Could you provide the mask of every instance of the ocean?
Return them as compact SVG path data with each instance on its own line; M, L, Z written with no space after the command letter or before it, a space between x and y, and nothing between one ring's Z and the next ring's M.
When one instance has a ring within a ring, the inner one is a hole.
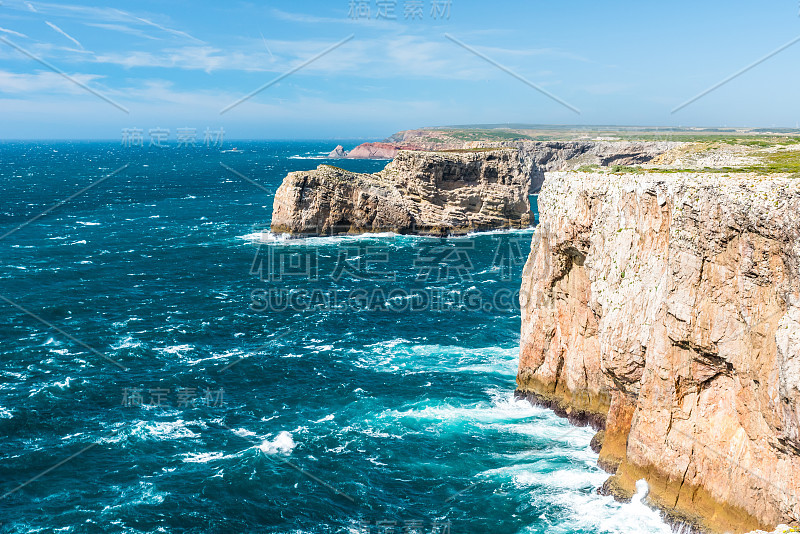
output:
M448 239L390 235L288 239L268 233L273 194L287 172L330 164L361 172L377 172L386 161L325 160L335 142L226 142L226 147L126 147L110 142L0 142L0 310L0 532L27 532L512 533L666 533L671 531L638 497L626 505L596 493L606 478L589 446L593 430L575 427L547 410L513 398L521 322L517 294L533 231L500 231Z

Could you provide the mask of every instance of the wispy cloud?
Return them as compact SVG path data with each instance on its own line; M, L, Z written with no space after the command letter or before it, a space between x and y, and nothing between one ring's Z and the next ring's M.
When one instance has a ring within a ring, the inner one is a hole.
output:
M12 30L0 27L0 32L1 32L23 38L28 38L28 36L19 32Z
M30 2L24 2L24 7L19 4L9 4L8 7L26 10L53 17L61 17L75 19L85 24L94 23L141 25L158 29L173 36L204 44L204 41L193 36L187 32L170 27L165 23L161 23L127 11L109 7L100 7L72 4L57 4L45 2L37 2L35 9Z
M328 25L333 24L340 26L344 24L351 24L374 29L401 29L404 27L399 20L381 19L358 19L346 17L323 17L301 13L288 12L275 8L269 11L273 17L279 20L290 22L305 24L324 24ZM401 13L400 18L403 18Z
M275 58L266 40L261 32L259 32L259 33L264 44L267 50L270 55L271 60L275 61Z
M86 22L82 23L88 26L106 30L116 33L123 33L151 40L160 40L160 39L147 33L140 29L127 25L119 23Z
M46 24L58 33L65 37L71 41L81 49L85 50L82 44L76 39L67 33L56 25L49 21L45 21L45 25Z
M55 93L81 94L83 90L78 86L56 73L47 71L38 71L34 73L27 73L23 74L0 70L0 92L12 94ZM94 74L70 74L76 80L87 85L104 77Z
M340 75L377 79L404 77L439 79L472 79L491 76L494 70L464 56L443 40L431 39L417 35L392 35L379 38L357 39L302 71L309 74ZM261 35L235 50L225 50L210 46L189 46L169 48L156 51L120 51L100 53L86 60L100 63L118 65L128 69L141 68L162 68L192 70L201 70L206 72L223 71L282 73L329 45L329 42L315 39L301 40L268 40ZM544 50L517 51L507 49L493 48L496 57L539 57L550 60L564 59L564 55L556 51ZM537 73L548 71L538 68Z
M201 70L207 72L222 70L255 71L266 71L266 54L262 52L258 55L242 52L224 53L219 49L208 46L191 46L163 50L158 52L137 51L127 52L116 52L96 54L92 60L98 63L115 64L129 69L134 68L177 68L187 70Z
M115 10L120 13L139 21L144 24L154 27L163 31L177 36L186 38L205 45L205 42L193 36L186 32L170 28L141 17L119 10Z

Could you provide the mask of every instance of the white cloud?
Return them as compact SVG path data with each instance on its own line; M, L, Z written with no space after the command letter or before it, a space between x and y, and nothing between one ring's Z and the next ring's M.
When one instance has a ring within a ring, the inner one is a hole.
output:
M301 73L352 76L362 78L385 79L404 77L463 80L503 75L496 67L445 40L433 40L417 35L391 35L380 38L354 39L303 68ZM297 41L260 39L251 40L237 50L224 50L210 46L188 46L170 48L154 51L106 52L85 60L100 63L118 65L128 69L141 68L158 68L212 71L266 72L282 74L331 46L334 42L316 39ZM545 57L549 54L554 59L561 58L562 54L541 50L520 51L494 48L491 55L512 68L516 65L505 61L515 57Z
M163 31L177 36L186 38L197 42L205 45L205 42L183 31L178 30L174 29L161 25L149 20L120 10L116 10L116 11L141 22L145 24L156 28Z
M123 33L151 40L159 40L159 38L153 36L140 29L129 26L129 25L113 23L91 22L83 22L87 26L94 27L110 31L116 33Z
M268 70L262 64L270 63L264 60L266 55L263 51L259 56L238 52L225 54L219 49L208 46L192 46L178 48L166 49L156 53L143 51L96 54L92 60L99 63L115 64L129 69L134 68L176 68L188 70L200 70L208 72L219 70L260 71Z
M28 10L48 16L76 19L83 23L97 22L102 23L124 23L155 28L170 35L200 43L205 42L193 36L187 32L170 27L167 23L157 22L141 16L115 8L89 6L69 4L56 4L44 2L37 2L35 10L29 2L24 2L24 6L11 3L7 7Z
M21 33L16 31L0 27L0 32L1 32L23 38L28 38L27 35Z
M285 11L278 9L272 9L271 13L275 19L291 22L307 24L321 24L342 26L343 25L356 25L363 28L386 30L392 29L397 30L405 27L399 22L402 18L402 12L397 20L381 19L370 18L372 19L344 17L322 17L301 13L294 13ZM344 2L342 6L348 6Z
M68 39L78 46L81 49L85 49L81 43L76 39L67 33L56 25L48 21L44 22L55 31Z
M13 94L20 93L28 95L35 93L58 93L79 94L86 90L78 86L73 82L56 73L48 71L38 71L34 73L15 73L0 69L0 92ZM93 74L72 74L71 77L80 82L87 85L104 77Z

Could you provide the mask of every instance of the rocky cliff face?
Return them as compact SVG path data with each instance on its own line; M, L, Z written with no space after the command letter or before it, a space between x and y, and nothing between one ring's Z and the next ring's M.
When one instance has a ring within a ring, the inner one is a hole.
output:
M800 222L800 182L777 175L766 179L748 175L656 174L621 175L557 172L549 174L539 197L540 221L523 277L523 314L518 386L521 393L549 405L574 420L587 421L602 429L597 438L601 465L613 474L604 489L623 498L631 495L638 478L649 481L651 503L673 516L714 532L745 532L758 528L772 530L778 523L797 524L800 519Z
M454 235L473 231L507 227L516 228L529 226L531 222L526 177L521 171L518 151L501 149L487 151L426 153L402 151L378 174L360 174L324 165L315 170L289 173L275 195L271 228L271 232L297 235L323 235L389 231L404 234L437 235Z
M681 144L676 142L606 141L550 141L546 142L523 142L517 143L525 170L530 177L530 193L538 193L542 186L546 172L568 170L575 170L584 165L608 166L613 165L636 165L649 162L658 156Z

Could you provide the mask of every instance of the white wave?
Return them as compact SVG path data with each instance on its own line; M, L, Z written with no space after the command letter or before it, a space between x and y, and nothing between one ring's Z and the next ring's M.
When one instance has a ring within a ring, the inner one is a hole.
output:
M271 441L267 440L263 441L259 447L262 452L269 454L274 454L278 453L285 454L289 454L297 445L295 442L291 433L286 431L282 431Z
M195 421L187 422L181 419L174 421L146 421L142 420L138 421L132 425L125 423L118 424L113 426L118 433L103 438L98 442L107 443L119 443L124 441L128 438L135 438L145 441L167 441L196 438L200 435L189 429L188 425L198 426L202 428L207 428L205 422L201 421Z
M231 458L231 455L226 455L221 452L212 452L210 453L191 453L185 454L183 458L183 462L188 463L208 463L213 461L222 459Z
M251 437L255 437L258 435L254 432L246 429L240 428L233 431L236 435L247 438Z
M664 522L658 512L641 503L647 491L637 482L637 493L630 503L619 503L610 496L602 496L595 493L555 489L550 492L532 492L533 500L545 500L560 505L566 512L566 517L559 517L557 521L550 525L546 532L569 534L576 531L587 531L605 534L672 534L672 528ZM556 479L559 473L552 473L552 479ZM534 529L524 529L520 532L532 532ZM605 479L606 473L599 473Z
M414 408L406 410L387 410L378 415L378 419L386 419L395 420L407 418L440 422L462 421L475 423L498 422L507 422L535 418L539 418L550 415L555 418L551 411L535 406L524 400L515 398L513 393L509 393L490 402L484 402L462 406L454 406L450 404L444 404L429 406L419 409Z
M70 377L66 377L65 381L56 381L52 383L44 385L38 388L30 389L29 397L33 397L42 393L48 394L56 390L59 391L63 391L69 388L75 379Z
M339 245L343 243L354 242L366 240L383 240L390 239L398 241L431 240L437 240L441 238L433 236L416 236L399 234L391 232L386 232L366 233L350 235L322 236L299 237L288 234L275 234L270 231L262 231L236 237L246 241L264 244L268 244L277 243L283 245Z
M233 362L242 357L245 353L238 349L234 349L223 353L213 354L211 356L198 358L194 358L183 357L183 363L190 365L195 365L206 362L220 360Z
M138 348L144 346L140 341L136 341L133 337L127 336L110 346L113 350L117 351L130 348ZM139 319L129 319L125 321L113 323L116 328L122 328L127 326L128 321L135 320L141 320Z
M312 422L315 423L319 423L332 420L334 419L334 415L332 414L330 414L318 420Z
M178 355L182 355L187 352L194 351L195 347L191 345L187 344L178 345L163 347L156 347L155 350L162 353L169 354Z
M0 406L0 419L9 419L13 418L13 412L7 409L2 406Z
M599 486L608 478L608 474L603 472L587 472L586 470L566 469L560 469L556 471L525 471L514 476L513 479L515 485L522 488L539 487L547 488L547 491L560 490L581 490L592 489Z
M76 221L76 225L77 224L85 226L99 226L102 224L98 222L86 221Z
M251 242L271 243L276 242L292 244L301 244L305 243L322 244L328 243L332 244L350 240L397 238L409 240L440 240L440 236L414 235L399 234L392 232L385 232L365 233L350 235L322 236L299 237L288 234L275 234L270 231L261 231L237 237ZM481 236L516 234L523 236L527 234L532 234L533 228L523 229L501 229L477 232L471 232L464 235L452 235L447 237L458 239L464 239Z
M150 439L154 439L159 441L192 438L200 436L188 428L186 422L182 420L171 422L147 422L143 424L139 423L134 427L135 429L131 434Z
M534 229L533 227L529 227L525 228L503 228L492 230L470 232L466 234L466 237L484 236L493 235L520 234L532 234Z
M140 505L157 505L163 503L168 493L156 491L154 484L149 482L139 482L138 486L131 489L122 490L119 499L120 504L110 505L106 506L101 510L101 514L122 508L134 507ZM114 486L114 489L120 491L120 486Z
M421 344L402 339L394 339L366 346L367 351L355 349L349 352L355 357L349 358L356 367L391 371L420 372L448 372L452 373L467 372L499 375L509 377L516 377L519 348L516 344L509 347L492 346L469 348L455 345Z

